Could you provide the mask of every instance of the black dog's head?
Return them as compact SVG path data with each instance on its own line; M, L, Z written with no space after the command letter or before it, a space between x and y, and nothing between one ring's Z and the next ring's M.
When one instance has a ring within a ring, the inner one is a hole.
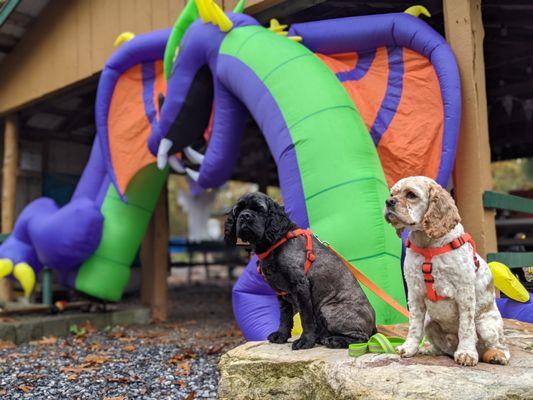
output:
M283 207L266 195L261 193L250 193L241 197L229 213L225 225L225 240L227 244L234 246L238 238L255 246L269 246L276 242L295 226L287 216Z

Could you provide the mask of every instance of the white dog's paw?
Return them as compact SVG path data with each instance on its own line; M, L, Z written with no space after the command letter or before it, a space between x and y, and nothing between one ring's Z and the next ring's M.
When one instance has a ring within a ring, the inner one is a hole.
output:
M504 350L493 348L488 348L484 353L482 357L483 362L494 364L502 365L506 365L509 363L510 355L508 350Z
M399 345L396 349L397 353L403 358L407 358L412 357L416 355L418 351L418 344L416 343L411 343L407 340L405 343L400 346Z
M479 356L478 355L477 351L473 350L464 350L458 349L454 354L454 359L457 364L465 366L473 366L477 365Z

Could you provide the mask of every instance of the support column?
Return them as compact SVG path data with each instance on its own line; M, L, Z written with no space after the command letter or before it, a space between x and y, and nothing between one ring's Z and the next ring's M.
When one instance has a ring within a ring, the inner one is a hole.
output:
M141 297L142 303L150 307L152 314L152 318L156 321L164 321L167 317L167 280L169 269L168 246L169 233L168 220L168 193L165 185L161 193L141 246L141 253L140 255L142 264L141 283Z
M446 38L453 50L457 60L461 81L462 103L462 117L455 166L453 174L455 197L465 228L475 239L478 251L484 258L488 252L497 252L496 235L494 217L496 213L492 210L485 210L482 203L483 192L492 188L492 181L490 165L490 148L489 141L483 48L484 29L482 21L480 0L443 0L445 30Z
M9 233L13 230L15 215L16 185L18 164L18 119L16 113L5 117L4 142L3 167L2 172L2 188L1 223L1 229L3 233ZM14 295L10 279L2 279L0 282L0 301L10 301L14 299Z
M2 232L7 233L11 232L13 228L15 216L16 182L17 178L18 156L18 121L16 113L5 117L4 147L3 170L2 193Z

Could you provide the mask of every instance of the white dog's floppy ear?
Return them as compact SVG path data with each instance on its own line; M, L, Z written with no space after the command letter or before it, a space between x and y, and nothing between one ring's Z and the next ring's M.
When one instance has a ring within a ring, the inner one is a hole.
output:
M439 185L436 183L430 183L428 189L428 208L422 222L423 229L427 236L433 239L439 238L443 236L447 233L461 221L458 210L453 199L449 193Z

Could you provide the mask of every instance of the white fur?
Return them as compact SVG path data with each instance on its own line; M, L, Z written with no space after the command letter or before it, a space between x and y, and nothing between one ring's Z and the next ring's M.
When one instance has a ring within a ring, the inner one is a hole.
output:
M432 274L434 278L434 287L438 295L448 298L435 302L428 299L422 270L423 256L407 248L404 266L404 271L408 289L408 300L410 311L409 330L406 342L397 349L401 357L411 357L417 354L421 339L425 335L433 346L432 354L444 353L453 356L457 363L463 365L476 365L479 359L487 350L496 351L499 356L489 358L492 363L508 364L510 355L504 339L502 318L496 306L492 274L486 262L477 254L480 265L476 273L472 246L468 242L459 248L432 258ZM397 228L407 227L412 230L409 236L412 243L418 247L440 247L460 237L464 232L463 226L459 223L441 238L430 238L422 228L423 215L420 211L425 206L427 210L428 196L423 195L427 187L420 184L429 178L420 181L420 177L403 179L396 184L391 192L396 196L401 196L401 186L409 185L409 189L419 194L420 201L413 200L405 203L407 209L393 211L388 220ZM401 223L407 219L409 226Z

